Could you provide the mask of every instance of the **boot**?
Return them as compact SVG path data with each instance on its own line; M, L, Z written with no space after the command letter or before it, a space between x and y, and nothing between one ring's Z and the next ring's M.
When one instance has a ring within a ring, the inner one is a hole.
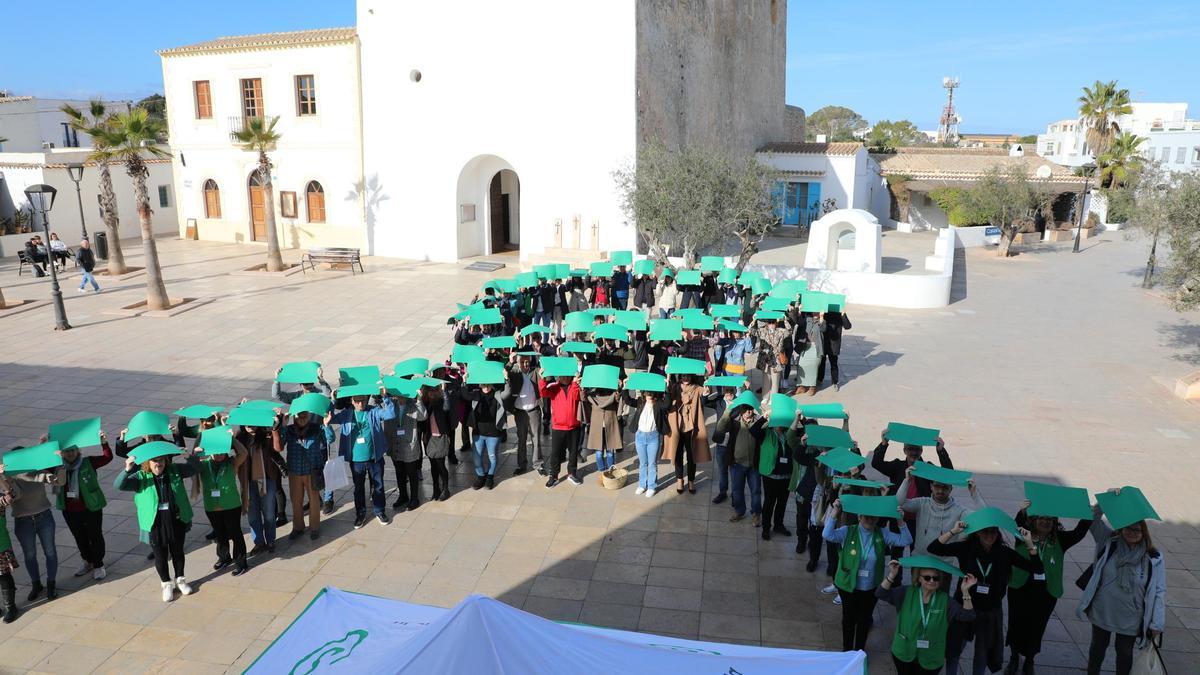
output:
M1004 675L1016 675L1020 661L1020 655L1013 649L1009 660L1004 670Z
M1034 675L1035 671L1034 662L1034 657L1030 656L1025 658L1022 671L1024 675Z
M46 596L48 601L56 599L58 596L56 589L56 581L52 581L48 580L46 583Z
M16 592L15 583L10 573L0 577L0 598L3 602L3 617L2 619L4 623L13 623L21 613L16 604Z

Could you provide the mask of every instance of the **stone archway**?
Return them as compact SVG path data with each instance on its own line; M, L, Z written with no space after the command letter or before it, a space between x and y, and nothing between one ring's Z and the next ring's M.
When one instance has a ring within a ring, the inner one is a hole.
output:
M805 258L805 268L841 271L868 272L879 272L881 267L881 248L882 228L875 216L862 209L838 209L824 216L812 224ZM849 233L853 233L854 243L852 248L839 248L839 241Z
M520 245L520 191L518 174L509 162L495 155L479 155L467 162L460 172L457 186L455 212L457 227L457 239L456 254L459 259L518 249Z

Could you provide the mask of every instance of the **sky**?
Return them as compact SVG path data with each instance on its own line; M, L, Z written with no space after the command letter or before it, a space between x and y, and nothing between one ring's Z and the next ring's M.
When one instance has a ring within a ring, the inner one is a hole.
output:
M1200 60L1194 44L1200 27L1198 0L1158 0L1151 11L1129 12L1129 4L1112 0L1008 0L997 2L922 0L910 3L876 0L792 0L788 5L787 102L813 112L825 105L849 106L871 121L909 119L922 129L934 129L945 98L942 76L960 77L956 98L962 132L1027 134L1042 131L1047 123L1073 116L1081 87L1099 79L1115 79L1138 101L1189 102L1189 117L1200 118ZM216 0L138 4L136 32L130 32L130 15L97 2L45 0L9 3L0 72L0 90L51 97L137 99L161 91L161 64L155 51L220 36L354 25L354 0ZM38 58L15 62L13 54L36 54ZM18 26L42 26L43 30L17 30Z

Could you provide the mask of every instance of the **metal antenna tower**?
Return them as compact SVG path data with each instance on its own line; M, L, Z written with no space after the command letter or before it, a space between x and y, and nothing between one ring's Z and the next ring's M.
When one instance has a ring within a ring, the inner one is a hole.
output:
M943 143L947 142L956 143L959 137L958 126L960 119L953 106L954 90L959 87L959 79L955 77L943 77L942 86L947 90L947 101L941 114L937 136L937 143Z

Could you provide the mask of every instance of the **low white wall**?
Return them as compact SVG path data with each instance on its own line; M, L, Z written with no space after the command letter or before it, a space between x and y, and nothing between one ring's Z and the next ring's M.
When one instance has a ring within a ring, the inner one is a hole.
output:
M986 230L989 226L972 226L970 227L951 227L945 228L953 233L955 237L954 244L956 248L982 247L986 245L991 245L987 240Z

